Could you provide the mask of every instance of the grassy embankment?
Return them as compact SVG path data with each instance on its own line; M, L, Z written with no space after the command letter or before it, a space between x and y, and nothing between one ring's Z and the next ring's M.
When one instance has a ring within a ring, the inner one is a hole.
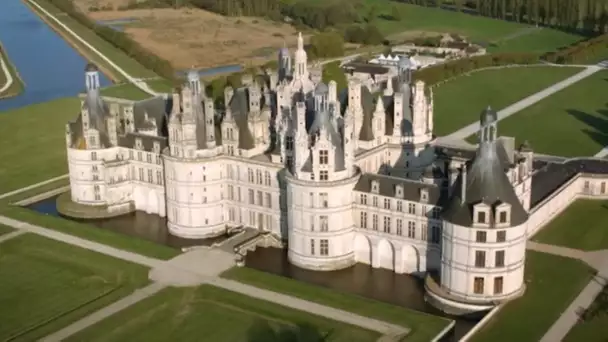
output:
M24 89L24 84L20 77L19 73L11 61L9 57L2 44L0 42L0 59L4 64L8 72L12 81L11 85L6 89L0 93L0 99L12 97L19 95ZM4 70L0 66L0 88L3 88L6 84L8 82L9 76L5 74Z

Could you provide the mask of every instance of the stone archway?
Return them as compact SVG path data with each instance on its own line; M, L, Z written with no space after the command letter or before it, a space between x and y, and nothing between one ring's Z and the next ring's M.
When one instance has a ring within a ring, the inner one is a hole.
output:
M356 234L354 240L353 245L355 258L355 262L366 264L371 264L371 245L369 239L365 236L361 234Z
M414 246L410 245L404 245L401 250L401 262L400 273L415 273L420 271L420 263L419 252Z
M394 250L392 244L386 240L381 240L378 244L376 253L377 257L376 263L375 267L379 268L383 268L391 270L394 270Z

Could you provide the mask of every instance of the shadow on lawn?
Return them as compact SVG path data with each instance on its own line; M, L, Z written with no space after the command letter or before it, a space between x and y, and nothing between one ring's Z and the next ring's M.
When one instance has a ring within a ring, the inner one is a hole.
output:
M608 109L598 109L595 115L575 109L568 109L566 112L589 127L581 130L590 137L594 141L602 146L608 146ZM567 139L567 137L562 137L563 139ZM608 108L608 103L606 105Z
M282 325L277 328L273 328L267 321L259 320L252 324L248 331L247 342L327 342L332 332L322 332L314 326L307 324L298 324L294 326Z

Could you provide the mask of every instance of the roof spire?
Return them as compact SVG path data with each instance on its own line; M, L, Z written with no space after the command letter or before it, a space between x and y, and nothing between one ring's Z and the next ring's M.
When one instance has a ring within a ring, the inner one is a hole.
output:
M302 36L301 32L298 32L297 45L298 50L302 50L304 49L304 45Z

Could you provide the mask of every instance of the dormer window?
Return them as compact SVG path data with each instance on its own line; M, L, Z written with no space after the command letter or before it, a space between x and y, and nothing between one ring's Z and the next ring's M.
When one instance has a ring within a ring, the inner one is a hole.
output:
M510 222L510 214L511 206L506 203L502 203L497 205L495 209L496 217L496 222L494 222L498 225L508 225Z
M319 164L322 165L327 165L328 163L328 150L320 150L319 153Z
M137 149L141 149L142 147L142 141L139 137L137 140L136 138L136 147Z
M158 142L154 142L154 149L155 153L160 153L160 144Z
M473 221L474 224L486 225L490 224L490 206L484 203L479 203L474 206Z
M395 189L396 197L401 198L403 198L403 186L401 185L396 185Z
M373 193L378 193L379 191L379 182L375 180L371 182L372 187L371 188L373 189L371 189Z
M424 202L428 201L428 189L424 188L423 188L421 189L420 190L420 200Z

